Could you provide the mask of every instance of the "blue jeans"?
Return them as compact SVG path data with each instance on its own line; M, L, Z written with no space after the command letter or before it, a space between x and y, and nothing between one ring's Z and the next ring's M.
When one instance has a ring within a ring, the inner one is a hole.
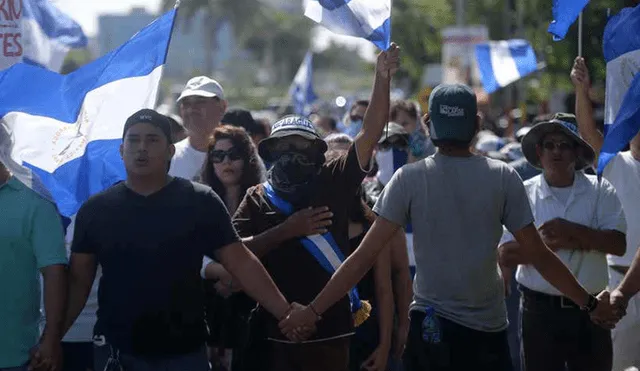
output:
M109 345L97 346L94 346L94 371L153 371L157 370L174 371L210 371L206 349L204 346L199 350L192 353L181 355L174 355L163 357L146 357L120 353L112 350ZM112 363L110 368L106 369L110 359L115 357L119 360L116 364ZM118 363L120 367L116 367Z

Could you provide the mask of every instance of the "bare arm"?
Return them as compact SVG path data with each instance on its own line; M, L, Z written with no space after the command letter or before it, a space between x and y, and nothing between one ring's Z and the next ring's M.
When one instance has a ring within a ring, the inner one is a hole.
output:
M413 297L412 282L409 267L409 261L406 243L406 237L402 230L399 230L393 237L389 244L391 257L393 290L395 302L395 306L399 321L399 328L405 326L408 330L409 322L409 307Z
M242 243L234 243L221 248L216 251L216 258L241 286L244 292L255 300L277 319L282 319L288 311L289 307L288 303L256 256L249 251Z
M499 262L501 266L510 270L517 268L518 265L523 264L528 264L532 263L528 260L526 255L518 242L514 241L510 241L512 242L507 242L499 246Z
M375 262L378 255L383 249L396 231L400 229L399 225L380 217L379 216L365 236L360 246L340 266L327 284L311 303L313 307L319 314L323 313L348 293L348 291L358 283Z
M575 239L582 250L596 251L617 256L623 256L626 251L626 237L624 233L616 230L596 230L583 225L573 223L571 237Z
M332 223L331 219L333 215L327 207L323 207L311 208L300 210L288 217L286 221L260 234L242 239L242 241L258 258L262 258L285 241L296 238L310 235L327 233L327 229Z
M97 267L97 260L95 254L79 253L72 253L70 258L69 273L69 285L67 309L64 324L64 329L63 333L66 333L73 324L84 308L93 284L95 278Z
M525 256L542 276L547 281L568 297L578 305L582 307L587 305L590 295L579 283L569 270L555 254L545 245L533 224L531 224L514 233L514 236L521 247Z
M62 339L64 335L65 310L67 303L67 270L65 265L59 264L43 267L41 271L43 277L44 289L44 304L46 316L46 323L43 335L43 338L49 337L58 341Z
M391 278L390 248L385 248L379 255L374 266L374 278L377 303L379 326L379 336L380 342L378 347L387 355L391 345L391 341L393 325L393 313L394 311Z
M617 289L619 291L624 295L626 302L640 291L640 249L638 249L630 268L627 272Z
M283 223L272 228L258 235L245 238L242 238L242 242L256 257L261 258L268 254L271 251L276 248L282 243L295 236L291 236L285 224Z
M597 130L596 123L593 117L592 103L589 95L589 91L591 84L587 67L583 57L577 57L571 72L571 79L575 87L576 101L575 105L576 117L581 135L593 148L596 154L595 165L598 161L598 156L604 140L603 135Z
M370 103L364 115L362 131L356 136L355 143L359 162L361 166L366 166L370 161L375 147L382 134L384 127L388 121L390 105L390 86L391 76L397 71L399 63L399 49L397 45L392 44L388 51L380 53L377 60L375 78Z

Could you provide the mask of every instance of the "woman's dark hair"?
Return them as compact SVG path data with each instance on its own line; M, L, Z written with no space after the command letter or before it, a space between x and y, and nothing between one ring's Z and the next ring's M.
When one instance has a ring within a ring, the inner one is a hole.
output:
M240 195L244 195L249 187L259 184L262 179L262 170L259 164L257 151L251 139L244 128L227 125L222 125L215 129L208 145L206 160L201 171L201 182L209 186L224 200L226 191L222 183L215 173L214 167L211 161L211 153L216 144L219 140L227 139L231 141L233 146L241 152L243 163L243 169L240 181L241 190Z

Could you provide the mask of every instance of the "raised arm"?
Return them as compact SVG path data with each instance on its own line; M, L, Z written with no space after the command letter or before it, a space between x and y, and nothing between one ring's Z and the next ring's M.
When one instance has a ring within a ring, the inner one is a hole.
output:
M576 57L571 73L571 80L575 87L576 101L575 106L576 118L581 136L592 146L596 154L595 165L598 161L598 156L604 140L603 134L597 129L593 114L592 102L589 96L589 92L591 85L588 68L583 57Z
M375 147L382 134L384 127L388 121L390 105L390 86L391 78L397 71L399 67L400 48L393 42L388 51L384 51L379 54L377 59L375 77L370 103L365 113L363 121L363 127L360 133L356 136L355 143L359 162L361 166L366 166L370 161Z

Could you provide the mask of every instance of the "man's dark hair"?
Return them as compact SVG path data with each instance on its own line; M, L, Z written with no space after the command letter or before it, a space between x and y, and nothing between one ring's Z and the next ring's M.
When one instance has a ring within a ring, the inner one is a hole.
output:
M448 139L434 139L432 138L431 140L434 145L435 146L440 148L445 147L460 149L468 149L471 145L473 139L467 141Z
M412 118L417 120L418 116L418 112L415 104L410 101L406 100L397 100L392 103L390 109L390 120L396 122L399 112L402 111L406 112Z
M321 115L320 120L327 120L329 124L330 129L332 130L336 130L337 126L337 121L331 116L322 116Z
M251 135L255 135L267 137L269 134L269 129L271 126L269 120L262 118L258 119L255 119L256 124L249 133Z
M369 100L358 100L354 103L353 103L349 111L350 112L352 112L357 106L361 106L368 107L370 103Z

